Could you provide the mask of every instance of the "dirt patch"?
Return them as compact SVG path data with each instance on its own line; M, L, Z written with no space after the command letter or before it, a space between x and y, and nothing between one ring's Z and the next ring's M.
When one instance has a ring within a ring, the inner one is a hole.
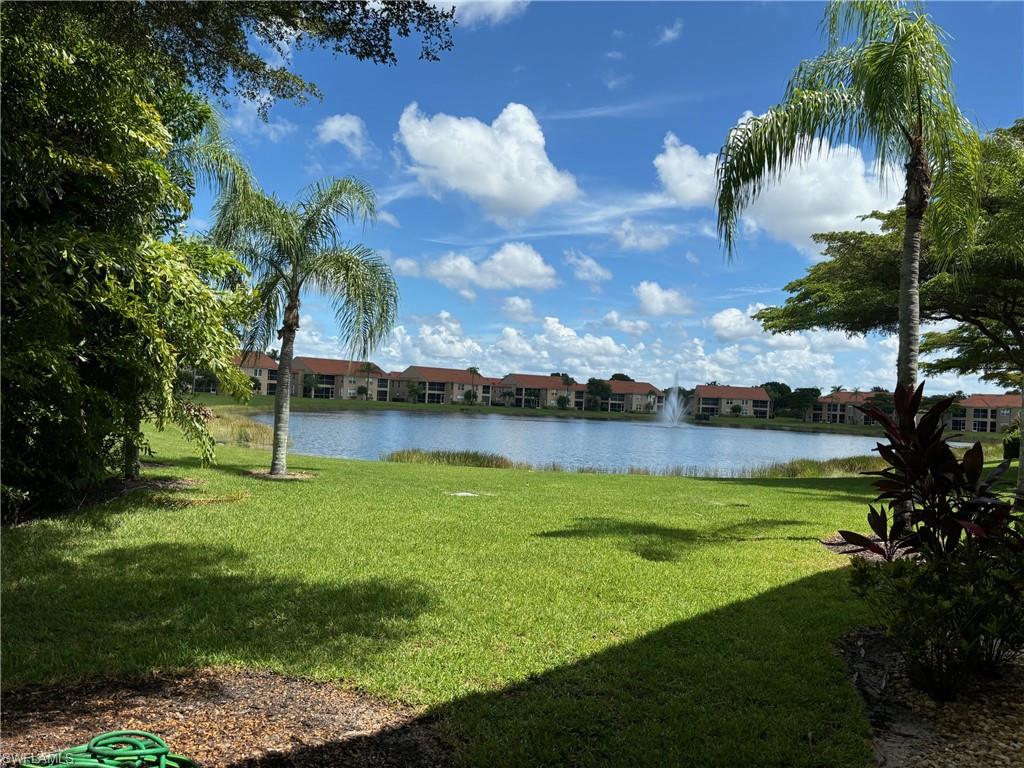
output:
M237 670L232 668L211 668L180 675L156 674L129 680L105 680L76 684L27 687L4 693L0 722L4 754L29 754L49 753L85 742L99 733L122 728L147 730L161 736L175 752L191 757L207 768L218 765L239 768L365 766L409 766L413 768L432 768L449 765L448 757L416 711L341 689L335 685L288 678L274 673Z
M317 476L313 473L298 471L300 472L291 472L281 475L272 475L269 470L263 469L249 471L247 475L260 479L274 481L297 481L313 479Z
M1024 659L1018 658L998 679L977 679L967 684L956 701L939 704L913 687L902 670L901 659L892 642L876 629L851 634L840 641L839 650L864 701L873 730L873 748L877 766L915 768L971 768L1024 765Z

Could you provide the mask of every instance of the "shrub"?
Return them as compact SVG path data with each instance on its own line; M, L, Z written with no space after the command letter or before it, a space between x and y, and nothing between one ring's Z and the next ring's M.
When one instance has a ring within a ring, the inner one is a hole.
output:
M848 531L839 532L847 542L882 557L884 564L856 563L853 582L856 591L870 600L905 659L911 679L937 699L951 698L969 673L998 664L1024 647L1024 539L1009 503L997 495L993 488L1010 463L1005 461L983 479L984 457L978 442L958 459L943 436L942 417L953 399L938 401L920 420L916 419L923 393L923 385L915 390L903 386L895 392L895 412L890 416L870 404L861 409L883 426L889 442L876 447L887 468L865 474L878 476L875 486L880 492L869 509L868 522L875 538Z
M501 455L492 453L468 451L446 451L436 450L432 451L417 449L404 449L389 453L383 457L383 461L403 463L461 466L508 469L513 468L529 468L529 465L519 464Z
M704 413L699 413L694 414L693 418L695 421L699 421L710 422L711 418L710 414Z
M1020 451L1021 435L1019 430L1007 434L1003 441L1003 458L1006 460L1014 460L1020 458ZM1024 471L1019 468L1018 471Z

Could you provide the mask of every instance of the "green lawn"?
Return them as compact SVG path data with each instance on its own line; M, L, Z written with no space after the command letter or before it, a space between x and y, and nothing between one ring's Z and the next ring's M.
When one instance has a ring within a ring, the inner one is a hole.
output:
M869 617L847 588L843 559L825 552L816 539L840 527L863 528L868 489L865 480L717 480L498 470L293 457L289 468L317 473L311 481L284 483L251 478L245 471L268 463L266 453L222 446L217 466L202 470L178 436L153 434L159 466L147 466L146 475L198 478L203 484L186 490L140 491L67 520L41 520L4 531L2 561L2 673L5 686L85 676L212 664L236 664L325 679L420 706L464 765L868 766L871 759L863 707L831 645L835 638Z

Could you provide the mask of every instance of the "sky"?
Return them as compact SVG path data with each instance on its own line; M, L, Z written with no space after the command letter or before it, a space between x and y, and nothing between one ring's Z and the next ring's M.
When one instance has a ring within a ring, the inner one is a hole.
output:
M819 3L695 3L473 2L458 8L453 50L436 62L419 61L417 41L400 41L397 66L387 67L287 45L275 53L323 91L323 101L278 102L262 122L253 104L233 102L222 108L229 134L265 189L289 200L323 177L356 176L376 188L379 210L375 225L352 227L348 238L372 247L392 265L401 293L399 322L370 359L391 371L413 364L479 368L483 374L568 372L579 380L621 371L662 386L708 382L751 385L777 379L795 386L863 388L895 385L896 339L818 331L786 336L768 336L749 315L760 307L784 302L783 287L820 258L809 236L814 232L865 227L858 216L897 204L900 184L884 183L859 147L832 146L767 190L746 213L734 259L728 261L715 234L714 159L732 125L777 103L796 64L822 51ZM949 34L959 106L983 130L1004 126L1024 114L1024 3L931 3L927 10ZM313 293L304 298L296 352L304 355L347 357L327 304ZM929 391L992 391L974 378L947 377L930 382ZM210 224L210 198L199 196L190 226L200 231Z

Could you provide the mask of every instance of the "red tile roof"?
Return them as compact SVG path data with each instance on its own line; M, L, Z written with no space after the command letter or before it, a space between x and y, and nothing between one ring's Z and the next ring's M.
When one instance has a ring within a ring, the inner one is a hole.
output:
M410 366L398 376L403 379L418 378L428 381L465 384L478 384L490 383L489 378L481 375L474 376L465 369L458 369L423 366Z
M863 404L877 394L886 394L884 393L869 392L837 391L822 396L818 398L818 402L825 403L854 404Z
M994 408L1021 408L1021 395L1014 393L1009 394L972 394L965 399L960 401L959 405L963 407Z
M743 387L708 385L697 385L695 394L699 398L715 398L761 400L770 400L768 393L763 387Z
M274 359L263 353L251 353L246 355L238 354L234 355L234 364L239 367L252 368L265 368L275 370L278 368L278 364Z
M565 390L566 386L560 376L515 373L511 373L500 380L500 383L506 386L516 386L529 389L556 389ZM583 385L577 384L573 389L578 388Z
M385 373L376 364L358 361L300 356L293 358L293 366L307 370L312 373L324 375L347 375L352 374L366 376L368 372L361 369L365 365L370 365L369 375L375 376Z
M629 382L617 380L609 380L613 394L621 394L646 395L652 392L657 395L664 395L663 391L648 382L637 381Z

